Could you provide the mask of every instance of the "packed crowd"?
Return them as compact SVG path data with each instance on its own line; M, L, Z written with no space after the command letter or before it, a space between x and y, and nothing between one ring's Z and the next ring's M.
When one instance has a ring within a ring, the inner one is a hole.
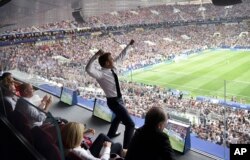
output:
M134 89L133 94L131 92L126 95L133 95L133 98L125 97L125 101L129 112L136 116L144 116L147 110L148 110L154 106L163 106L168 113L172 114L183 115L181 116L190 115L186 117L188 117L191 122L192 126L191 132L200 138L220 145L225 142L228 147L230 143L239 143L246 144L250 143L250 137L249 133L250 129L250 115L249 111L227 107L207 101L203 102L188 98L184 98L180 99L179 95L173 95L171 92L159 87L153 87L147 86L142 89L138 89L135 85L130 84L131 87L127 90L131 91ZM198 121L194 120L198 117Z
M40 26L35 26L24 28L20 28L13 31L6 31L6 33L14 33L37 32L51 30L69 29L81 27L120 26L131 24L159 23L160 22L186 21L201 20L209 20L246 17L249 16L249 12L250 5L249 1L243 1L243 3L229 7L215 6L209 3L205 4L184 4L186 5L178 4L153 6L144 8L138 7L137 9L106 13L98 16L85 17L85 23L79 25L77 22L68 20L47 24Z
M193 125L192 129L195 134L199 137L205 140L207 140L213 143L219 144L223 144L223 141L229 148L229 144L233 144L237 143L242 144L249 144L250 142L249 131L250 127L249 122L249 111L245 110L241 110L230 108L225 108L222 106L218 106L217 109L221 110L220 112L221 116L221 120L217 120L207 119L205 115L205 118L201 121L204 123L197 125ZM226 117L222 118L224 113ZM215 105L211 105L209 106L213 106Z
M1 60L9 69L18 68L23 71L35 73L44 77L60 77L66 79L70 76L74 75L75 79L81 84L83 80L77 75L82 74L83 68L89 58L98 48L102 48L106 51L116 54L120 52L123 46L131 37L138 42L128 60L121 65L125 66L122 71L139 68L146 65L153 64L166 60L169 57L194 50L210 48L214 48L220 46L248 46L249 42L248 35L244 34L240 36L242 32L247 32L247 24L243 23L244 24L224 25L194 26L185 26L169 28L161 28L153 30L135 31L121 35L110 35L102 37L94 36L88 38L83 36L81 37L73 37L61 40L48 41L42 44L37 43L33 44L24 44L7 47L1 47ZM67 74L61 74L63 69ZM65 61L61 59L63 57Z
M249 2L245 2L245 4L236 5L231 8L223 7L216 7L211 4L207 4L199 5L201 4L181 5L164 5L156 6L145 8L140 8L135 10L129 11L125 11L117 12L116 14L110 15L110 13L102 15L98 17L92 17L86 21L91 23L89 24L102 25L120 25L140 23L156 23L164 21L183 21L202 20L226 18L232 18L248 16L249 8ZM241 12L244 7L244 13ZM112 19L109 17L112 16Z

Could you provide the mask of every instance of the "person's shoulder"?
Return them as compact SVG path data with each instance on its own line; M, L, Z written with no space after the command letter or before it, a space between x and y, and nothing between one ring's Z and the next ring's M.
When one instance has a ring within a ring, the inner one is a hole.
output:
M136 134L142 134L148 131L147 130L144 126L141 127L136 129L135 135Z
M137 128L134 134L133 138L139 140L140 139L144 139L144 138L149 136L150 135L152 134L146 130L142 127L141 128Z
M76 154L77 155L83 157L81 156L86 157L87 157L88 153L86 149L85 151L85 149L80 147L77 147L70 150L70 151Z
M162 131L158 131L157 129L156 134L156 135L160 140L164 140L169 139L168 135Z
M22 97L21 97L17 100L16 105L16 107L21 107L29 105L28 104L26 99Z

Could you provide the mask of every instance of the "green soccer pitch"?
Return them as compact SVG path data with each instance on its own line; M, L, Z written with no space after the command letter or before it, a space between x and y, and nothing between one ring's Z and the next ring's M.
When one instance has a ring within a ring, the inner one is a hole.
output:
M222 99L226 90L226 95L228 101L232 96L236 96L238 100L242 99L249 104L250 100L250 50L240 50L220 49L215 50L207 50L202 52L198 54L191 54L188 58L177 61L169 64L163 63L149 67L133 71L127 74L124 78L130 81L153 85L157 85L163 87L180 90L188 92L190 96L217 96Z

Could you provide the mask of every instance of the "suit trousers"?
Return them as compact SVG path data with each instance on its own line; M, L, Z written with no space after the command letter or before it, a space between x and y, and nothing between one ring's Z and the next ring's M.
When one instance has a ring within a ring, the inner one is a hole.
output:
M115 153L116 154L121 155L122 149L122 147L120 143L114 143L105 135L101 133L101 134L98 135L98 136L89 149L92 155L96 157L100 157L100 154L99 156L102 146L103 148L103 143L106 141L112 142L111 149L111 153Z
M135 125L128 112L124 105L124 103L121 97L119 98L115 97L113 98L107 98L107 102L108 106L113 112L115 115L115 117L111 123L111 125L107 135L112 137L113 134L114 136L116 132L121 121L125 126L125 130L123 142L123 148L126 149L127 149L130 142L134 133L134 131Z

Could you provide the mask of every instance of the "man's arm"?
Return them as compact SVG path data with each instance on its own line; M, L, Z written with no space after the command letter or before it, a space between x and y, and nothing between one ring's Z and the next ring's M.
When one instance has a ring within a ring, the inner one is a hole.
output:
M128 48L134 44L134 40L132 39L130 42L122 51L114 60L115 64L116 63L123 60L124 58L127 54L127 52Z
M166 135L162 135L161 139L162 138L161 142L162 148L159 150L161 150L162 158L165 159L171 160L175 160L174 153L170 143L169 137Z
M96 69L94 65L93 64L96 59L105 52L101 51L103 50L99 50L99 51L95 53L95 55L91 57L85 68L86 72L91 76L97 79L99 79L101 77L102 73Z

